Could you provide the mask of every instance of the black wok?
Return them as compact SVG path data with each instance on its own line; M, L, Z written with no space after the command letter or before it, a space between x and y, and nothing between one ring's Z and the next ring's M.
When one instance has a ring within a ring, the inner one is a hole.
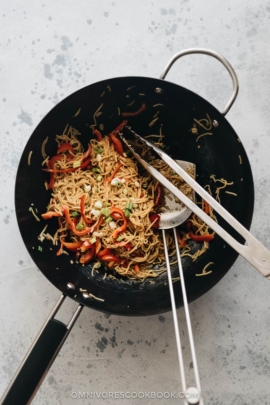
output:
M45 138L49 137L46 147L46 153L50 156L55 155L56 149L55 135L61 133L68 123L81 132L81 140L85 147L93 133L89 127L93 122L93 114L102 103L102 115L96 119L104 124L103 134L109 134L123 119L118 112L137 111L144 102L148 108L141 114L127 118L134 131L142 135L158 133L161 123L165 143L171 156L176 159L187 160L196 164L197 180L203 186L210 183L210 175L214 174L218 178L224 178L233 183L229 190L238 196L222 192L221 197L222 205L249 230L253 212L254 192L251 168L245 151L239 138L222 113L201 97L191 91L172 83L158 79L141 77L121 77L98 82L77 91L62 101L49 112L33 132L23 152L17 174L15 193L15 200L18 225L26 247L33 260L48 280L64 294L57 305L58 309L66 295L80 304L73 320L77 317L82 307L87 306L102 311L122 315L148 315L169 311L171 306L166 273L157 278L153 284L147 280L143 283L124 279L119 280L103 279L104 268L99 269L99 273L91 274L92 265L83 266L75 262L74 258L66 255L56 256L57 246L53 247L49 241L39 242L37 237L47 223L43 220L37 221L29 210L31 206L38 216L45 211L50 195L43 185L49 175L41 170L42 157L41 146ZM40 336L23 365L3 404L23 404L29 402L69 332L70 328L53 318L56 310L50 316ZM190 302L204 294L224 276L239 255L217 235L211 243L208 251L194 262L188 257L183 259L187 293ZM193 125L194 119L206 118L206 113L215 123L212 136L206 136L196 142L197 136L190 131ZM208 262L213 262L212 273L203 277L196 277ZM174 284L177 307L182 306L182 299L179 283ZM237 239L242 242L241 238L231 230L229 225L219 218L219 223ZM57 227L57 220L51 219L49 225L49 230L52 235ZM80 288L105 301L99 301L85 296ZM160 119L150 128L149 124L158 110ZM207 53L220 59L216 54L198 49L196 53ZM177 264L172 269L173 275L177 275ZM28 165L28 156L32 150L31 163ZM42 244L42 252L37 248Z

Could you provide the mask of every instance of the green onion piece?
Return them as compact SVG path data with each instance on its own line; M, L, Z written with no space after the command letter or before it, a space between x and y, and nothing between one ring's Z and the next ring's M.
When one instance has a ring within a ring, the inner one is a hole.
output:
M78 223L76 227L76 229L81 230L85 229L84 228L84 225L82 223Z
M97 167L93 167L92 170L92 172L96 173L100 173L102 171Z
M38 251L42 252L43 248L40 246L38 246Z
M130 212L127 208L124 212L126 218L129 218L130 216Z
M96 178L96 179L99 183L102 179L102 176L100 175L99 174Z
M124 152L127 156L131 154L129 153L131 153L129 149L125 150Z
M75 217L79 216L79 213L77 211L73 211L71 214L71 217Z
M110 203L106 202L102 203L107 207L110 207L112 205Z
M114 185L119 188L123 185L122 182L118 182Z
M94 238L90 239L90 243L93 244L96 242L96 237L92 237Z
M81 161L74 161L73 164L73 168L76 168L81 166Z
M133 204L130 202L129 201L126 205L125 209L126 207L126 209L131 211L133 208Z
M118 242L122 241L124 238L120 236L115 240Z
M113 219L113 218L109 216L106 220L106 223L108 223L112 221Z
M97 154L101 154L103 151L103 149L97 147L97 148L94 149L94 152Z
M100 211L100 213L104 215L106 218L110 216L110 210L107 208L102 208Z

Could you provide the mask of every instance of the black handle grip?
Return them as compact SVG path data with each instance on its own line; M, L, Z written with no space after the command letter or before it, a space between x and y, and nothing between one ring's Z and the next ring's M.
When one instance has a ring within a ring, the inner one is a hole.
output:
M48 369L54 360L61 347L67 333L67 327L61 322L54 319L50 319L23 364L19 372L0 405L27 405L35 393Z

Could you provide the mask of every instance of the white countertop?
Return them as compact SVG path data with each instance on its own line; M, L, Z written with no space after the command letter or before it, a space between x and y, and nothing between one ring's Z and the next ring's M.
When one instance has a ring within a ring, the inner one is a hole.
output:
M174 53L189 47L211 48L226 57L236 70L240 84L240 93L227 118L241 139L250 160L255 184L255 208L251 232L270 248L270 219L269 212L270 194L270 113L270 57L269 38L270 8L264 0L252 1L236 0L232 2L216 0L151 1L59 1L45 0L41 2L11 0L1 3L0 24L0 52L1 160L2 166L0 204L1 228L0 315L0 395L4 390L60 294L45 278L29 257L18 230L14 208L14 184L19 158L29 137L41 119L56 103L79 88L106 78L132 75L158 77L167 62ZM110 316L85 308L33 401L35 405L119 403L119 399L78 398L79 392L154 392L177 392L181 391L174 333L171 313L141 318ZM231 270L211 291L190 305L194 334L205 405L219 405L270 404L270 311L270 282L266 280L243 259L239 257ZM167 78L195 91L222 110L230 95L232 86L228 74L218 62L204 56L189 56L177 63ZM177 404L182 402L175 399L146 398L121 399L122 404ZM183 342L188 377L192 379L192 366L185 332ZM71 301L64 309L66 318L76 306ZM180 327L184 324L183 308L178 311Z

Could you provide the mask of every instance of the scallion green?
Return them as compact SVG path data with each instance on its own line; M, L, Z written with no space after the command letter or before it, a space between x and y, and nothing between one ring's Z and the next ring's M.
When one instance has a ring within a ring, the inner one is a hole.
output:
M102 208L100 211L100 213L104 215L106 218L110 216L110 212L109 208Z
M77 229L80 231L84 229L84 225L82 223L78 223L76 226L76 230Z
M73 168L77 168L81 166L81 161L74 161L73 164Z
M100 173L102 171L97 167L93 167L92 170L92 172L96 173Z
M126 218L129 218L131 213L130 212L128 209L125 209L124 213Z
M77 211L73 211L71 214L71 217L75 217L79 216L79 213Z

